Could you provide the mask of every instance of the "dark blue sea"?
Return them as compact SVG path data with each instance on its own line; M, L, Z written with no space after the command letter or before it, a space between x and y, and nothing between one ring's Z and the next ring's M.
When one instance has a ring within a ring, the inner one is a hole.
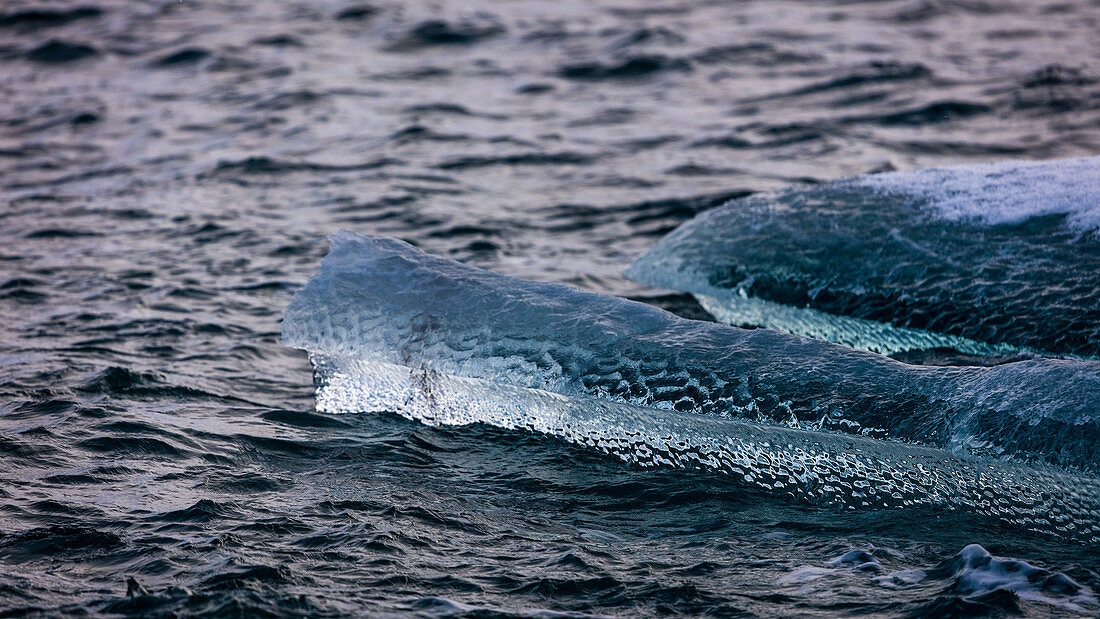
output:
M288 616L575 617L600 616L833 617L1094 616L1100 612L1099 546L936 509L843 509L788 500L708 472L638 467L547 436L486 426L432 427L388 413L334 415L317 412L308 356L279 342L282 313L328 251L326 235L339 229L403 239L429 253L501 273L644 301L691 319L710 319L692 297L631 282L622 271L678 224L734 198L859 174L978 162L1100 154L1100 5L1093 0L541 1L400 2L181 0L0 1L0 616Z

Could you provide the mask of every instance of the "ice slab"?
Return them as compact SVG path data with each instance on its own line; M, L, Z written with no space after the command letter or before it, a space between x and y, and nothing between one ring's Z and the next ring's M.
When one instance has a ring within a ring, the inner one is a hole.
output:
M519 280L427 255L400 241L341 232L332 236L332 249L318 273L295 297L284 315L283 343L310 351L315 368L318 410L335 413L390 411L431 424L482 423L549 434L638 464L711 468L746 484L815 503L857 507L945 506L1005 518L1033 529L1076 537L1100 534L1100 481L1096 477L1098 422L1093 411L1100 389L1100 362L1040 359L988 368L931 368L906 365L877 355L765 329L749 330L682 319L651 306L556 285Z
M719 319L730 324L764 326L887 354L933 348L951 348L967 354L999 354L1019 350L1097 358L1100 348L1100 156L1044 162L1011 162L866 176L739 199L695 217L657 243L626 271L631 278L658 287L691 292Z

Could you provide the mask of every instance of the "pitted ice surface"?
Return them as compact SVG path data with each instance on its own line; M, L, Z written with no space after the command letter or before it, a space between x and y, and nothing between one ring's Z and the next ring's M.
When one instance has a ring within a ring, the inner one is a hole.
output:
M400 241L342 232L332 236L333 248L319 272L288 306L283 325L284 343L310 351L315 367L319 411L338 413L390 411L431 424L457 425L479 423L550 434L638 464L715 469L745 484L813 502L854 508L929 505L971 510L1072 537L1099 532L1100 483L1095 479L1098 424L1092 409L1100 386L1100 362L1040 359L994 367L942 368L910 366L881 356L765 329L750 330L686 320L647 305L550 284L514 279L425 254Z
M660 240L627 270L628 277L653 286L692 293L718 319L728 324L763 326L887 354L946 347L967 354L1041 353L1096 358L1100 351L1100 157L1041 162L1011 162L872 175L750 196L702 213Z

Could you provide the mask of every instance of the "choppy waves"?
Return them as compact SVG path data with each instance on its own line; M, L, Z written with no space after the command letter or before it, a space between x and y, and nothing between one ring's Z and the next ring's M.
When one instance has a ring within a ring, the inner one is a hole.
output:
M1100 153L1100 102L1092 6L1085 2L1005 3L942 1L686 3L666 0L631 6L620 0L540 2L236 2L11 0L0 4L0 579L0 612L54 615L549 615L917 615L957 613L1096 613L1079 591L1100 591L1095 551L970 511L935 508L849 509L792 500L704 468L638 467L550 436L487 426L430 426L392 414L332 415L316 412L309 357L278 342L281 313L325 253L324 235L341 228L406 239L425 251L528 280L555 282L655 304L687 317L710 318L689 294L655 291L621 276L624 266L686 220L737 197L860 174L998 160L1078 157ZM972 543L1038 568L1035 582L992 577L985 588L963 586L964 570L933 571ZM879 436L889 423L829 424L823 430L839 441ZM920 363L958 362L959 354L938 349L904 357ZM766 424L792 421L779 403L765 400ZM999 458L996 445L971 444L964 450ZM1012 352L981 363L1027 358Z

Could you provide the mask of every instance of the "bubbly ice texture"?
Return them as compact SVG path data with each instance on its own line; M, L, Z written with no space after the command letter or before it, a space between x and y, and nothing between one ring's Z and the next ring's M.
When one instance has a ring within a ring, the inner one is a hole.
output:
M1095 479L1098 424L1091 409L1100 391L1100 363L1040 359L990 368L923 368L808 338L687 320L647 305L556 285L514 279L425 254L402 242L341 232L332 236L332 249L317 275L295 296L283 319L283 343L308 350L315 367L318 410L336 413L390 411L431 424L481 423L545 433L640 464L709 468L728 474L744 484L815 503L850 507L943 506L1004 518L1033 529L1079 538L1100 534L1100 480ZM867 438L873 434L926 445ZM993 458L1005 454L1032 464Z
M866 176L739 199L695 217L657 243L627 270L628 277L650 285L693 293L716 318L729 324L764 326L887 354L931 348L951 348L969 354L1003 353L1020 350L1096 358L1100 351L1100 157L1041 162L1011 162Z

